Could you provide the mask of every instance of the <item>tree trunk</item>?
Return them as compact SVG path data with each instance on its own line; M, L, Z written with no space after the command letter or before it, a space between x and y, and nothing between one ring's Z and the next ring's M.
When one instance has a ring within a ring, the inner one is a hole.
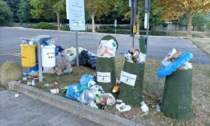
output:
M92 15L91 14L92 22L92 32L95 32L95 24L94 17L96 16Z
M57 27L59 31L60 29L60 13L58 12L56 13L57 17Z
M192 15L190 14L188 14L188 26L187 31L188 37L192 37L192 28L191 30L192 22Z
M140 35L140 30L139 32L140 25L139 14L137 14L136 19L137 24L137 28L136 35Z

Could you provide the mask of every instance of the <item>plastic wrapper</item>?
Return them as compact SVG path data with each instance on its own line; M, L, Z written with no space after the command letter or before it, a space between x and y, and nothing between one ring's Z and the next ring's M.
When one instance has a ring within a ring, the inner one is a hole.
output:
M91 104L92 100L93 102L96 97L92 92L88 90L84 90L80 96L80 102L87 105Z

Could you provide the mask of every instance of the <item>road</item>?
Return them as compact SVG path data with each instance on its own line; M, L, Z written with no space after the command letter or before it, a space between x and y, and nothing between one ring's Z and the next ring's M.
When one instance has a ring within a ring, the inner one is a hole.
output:
M39 35L48 35L54 37L56 43L60 45L64 48L69 48L73 46L74 48L76 45L76 37L75 32L68 31L34 30L23 28L1 27L0 28L0 65L2 65L5 61L10 60L14 60L20 62L20 58L6 55L7 56L2 56L2 54L9 53L20 53L20 46L21 40L20 41L19 37L31 38L34 38ZM194 63L210 64L210 56L205 52L193 45L192 41L188 39L183 39L168 37L160 37L150 36L148 40L148 52L147 54L149 58L158 59L158 60L162 60L165 56L169 52L174 48L178 50L191 52L194 56L191 62ZM78 35L79 46L85 48L94 53L96 53L96 51L98 47L99 42L103 36L107 35L109 34L89 33L79 32ZM124 53L128 50L131 49L132 43L132 38L128 35L112 35L118 40L119 46L117 53ZM135 48L139 48L139 37L135 37Z

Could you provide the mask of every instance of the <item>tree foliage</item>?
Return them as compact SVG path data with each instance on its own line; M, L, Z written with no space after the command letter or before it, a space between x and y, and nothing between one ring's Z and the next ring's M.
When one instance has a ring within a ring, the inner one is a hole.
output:
M13 14L13 21L15 22L19 22L19 19L17 15L18 7L18 3L19 5L20 0L2 0L6 2L11 9L11 10Z
M31 8L32 8L29 2L29 0L20 0L20 2L18 6L18 11L17 15L21 23L25 22L29 22L29 21L32 17L31 13L30 12Z
M91 18L92 22L92 32L95 32L95 17L97 18L101 16L102 14L106 14L104 15L108 14L108 13L110 10L111 5L113 2L113 0L85 0L85 9L87 13L88 13Z
M195 28L200 31L204 31L204 26L206 22L205 15L201 13L198 13L194 15L192 21L192 25L194 30Z
M3 24L1 25L6 24L12 21L12 15L13 17L12 12L10 8L7 4L6 2L0 0L0 24Z
M31 13L34 18L38 18L43 17L50 19L48 18L52 18L56 16L57 18L58 30L60 30L60 16L62 12L65 12L65 2L67 1L63 0L30 0L30 4L35 8L31 10Z
M185 14L187 15L188 19L188 36L192 36L191 30L192 20L193 15L194 15L199 12L206 12L210 10L210 0L157 0L156 3L157 6L162 8L164 10L162 18L165 21L177 20L178 19Z

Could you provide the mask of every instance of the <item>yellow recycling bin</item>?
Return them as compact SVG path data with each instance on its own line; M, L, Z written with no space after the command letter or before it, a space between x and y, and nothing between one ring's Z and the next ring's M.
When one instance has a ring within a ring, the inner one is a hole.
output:
M34 67L36 64L36 56L35 51L36 45L21 44L20 43L21 51L22 66L22 67L31 68L29 67Z

